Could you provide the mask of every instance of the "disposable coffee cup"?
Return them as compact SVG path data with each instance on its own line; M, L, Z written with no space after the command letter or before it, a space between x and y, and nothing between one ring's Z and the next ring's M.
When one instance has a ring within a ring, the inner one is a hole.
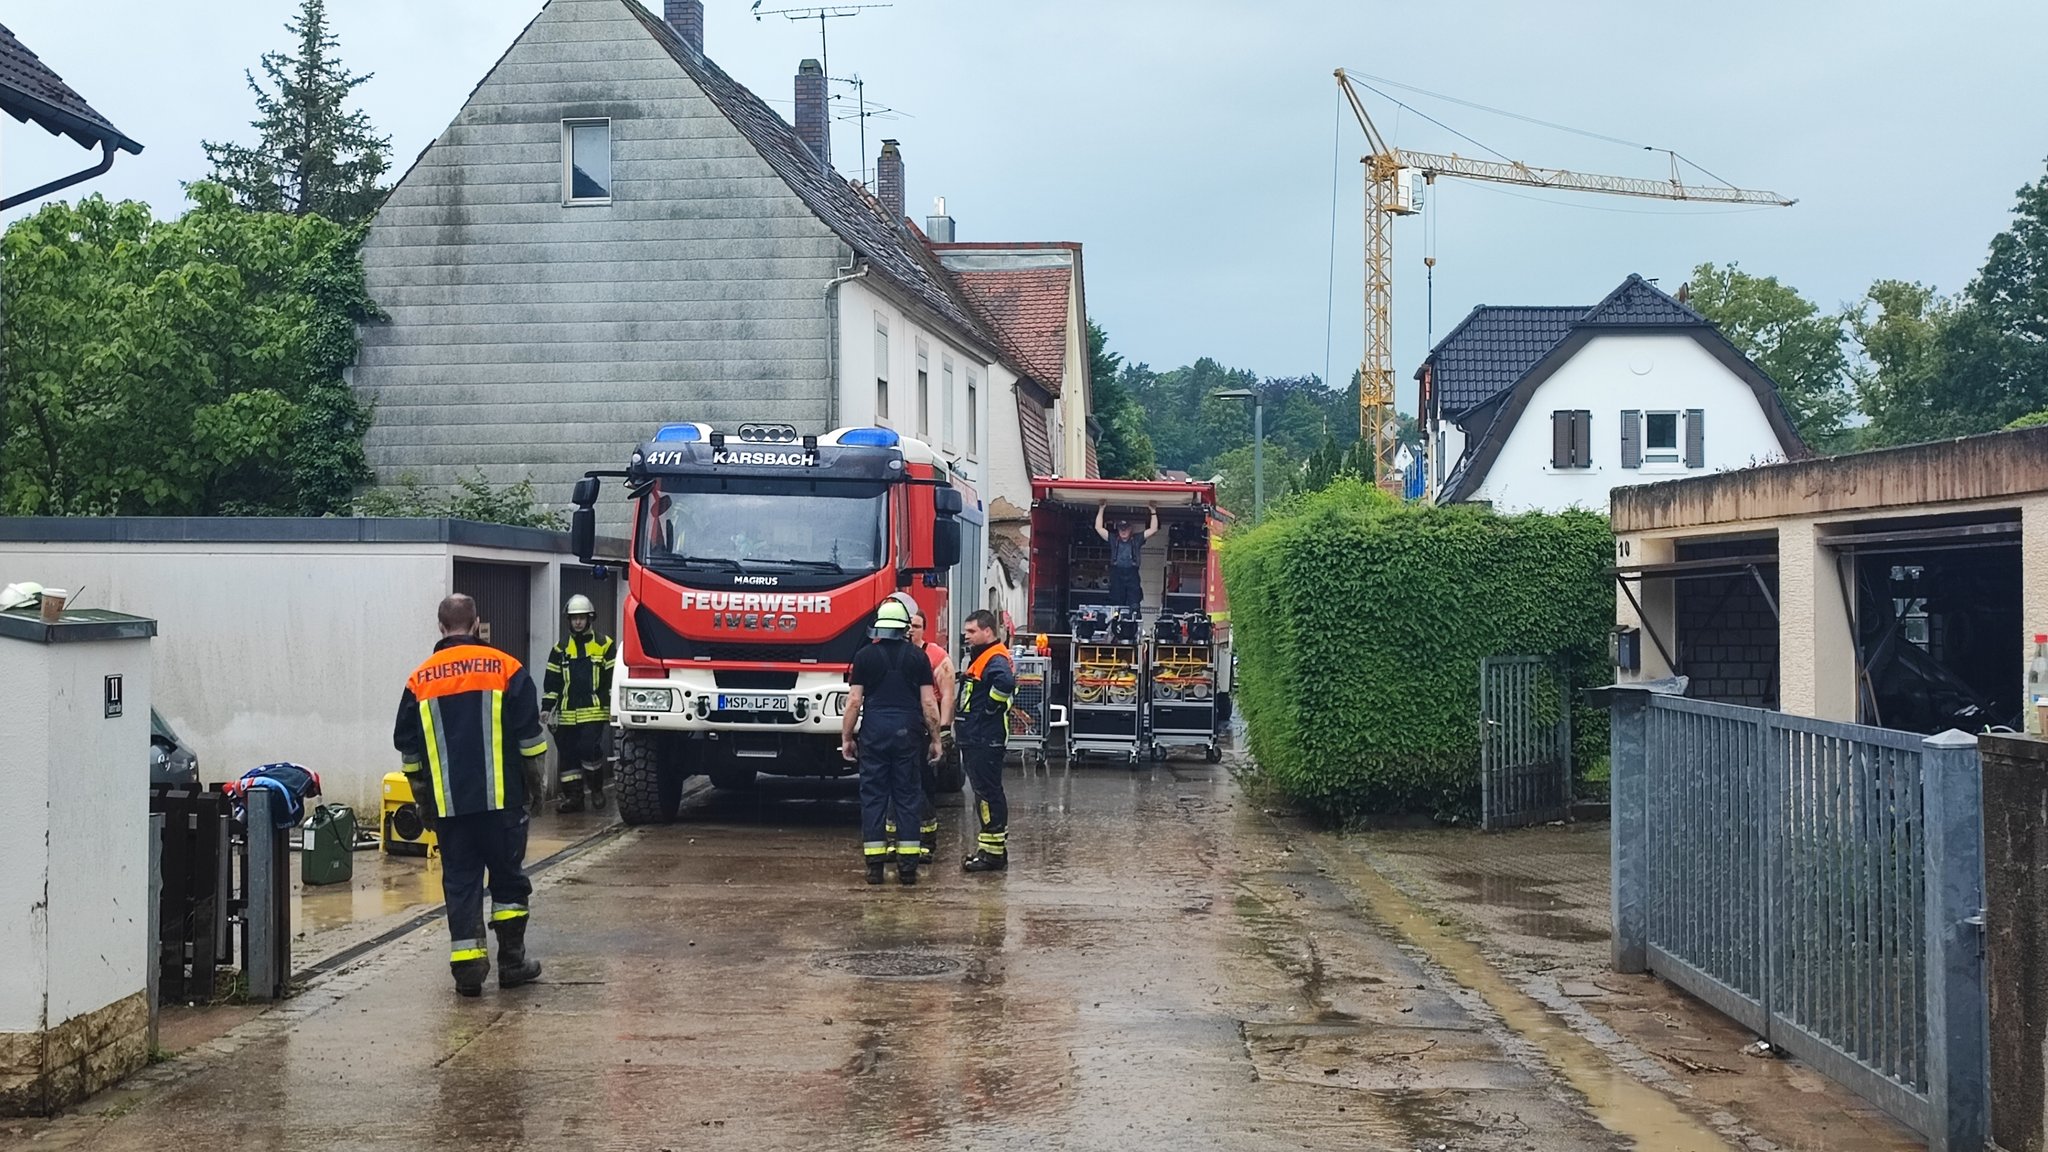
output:
M67 590L45 588L41 595L40 604L41 621L45 623L58 623L70 595Z

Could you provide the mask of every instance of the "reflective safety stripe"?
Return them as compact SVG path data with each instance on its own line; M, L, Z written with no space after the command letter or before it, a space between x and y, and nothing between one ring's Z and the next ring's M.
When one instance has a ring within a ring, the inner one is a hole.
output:
M425 736L427 758L431 773L433 793L439 815L450 815L453 809L450 791L440 744L441 713L438 698L430 698L420 704L422 725Z
M893 819L885 821L885 834L893 839L897 833L897 827L895 821Z
M985 825L992 820L992 811L989 805L986 801L980 801L978 806L980 818L980 822Z
M419 756L408 754L402 754L401 758L403 770L409 774L414 772L423 766L423 759Z
M517 919L526 918L531 914L526 906L514 904L510 905L495 906L490 918L493 923Z
M897 846L897 855L902 856L920 856L922 852L922 846L915 842L906 842Z
M482 940L470 939L452 942L450 957L452 963L487 958L488 953Z
M582 778L581 772L568 770L564 770L560 774L559 780L563 783L570 783L579 782Z
M983 833L978 836L978 844L983 851L993 855L1002 855L1006 853L1006 833Z
M495 810L504 810L507 806L503 738L503 692L494 691L489 693L489 708L484 714L485 735L488 761L490 767L493 790L491 807Z
M891 853L891 846L885 842L864 842L863 851L866 856L885 856Z
M548 749L547 737L543 734L520 741L520 749L523 756L532 757L544 754Z
M921 824L920 829L920 833L936 833L939 828L938 821L934 820Z
M991 688L989 695L991 700L998 703L1002 703L1006 704L1011 701L1013 695Z

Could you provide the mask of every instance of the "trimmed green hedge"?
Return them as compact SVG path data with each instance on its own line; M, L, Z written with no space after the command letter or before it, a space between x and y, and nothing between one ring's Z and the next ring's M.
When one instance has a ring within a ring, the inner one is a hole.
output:
M1611 677L1605 642L1614 620L1611 531L1606 517L1582 512L1501 516L1470 506L1409 506L1347 477L1325 491L1286 501L1259 528L1231 533L1222 551L1239 675L1234 690L1258 764L1284 791L1321 814L1341 820L1409 812L1461 819L1477 810L1478 664L1487 655L1560 653L1571 662L1575 686L1596 686ZM1582 707L1575 710L1576 764L1584 771L1606 747L1605 717Z

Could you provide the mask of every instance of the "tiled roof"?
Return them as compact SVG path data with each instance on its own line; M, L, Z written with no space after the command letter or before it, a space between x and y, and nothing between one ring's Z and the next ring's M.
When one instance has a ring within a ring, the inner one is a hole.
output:
M950 286L942 271L900 222L887 219L872 200L856 190L840 175L822 166L788 123L751 91L683 41L667 23L634 0L621 0L815 215L880 273L967 337L983 342L991 339Z
M1574 323L1589 312L1585 306L1502 306L1480 305L1434 347L1427 361L1432 367L1432 379L1445 414L1463 413L1510 387L1568 334Z
M1468 411L1511 387L1576 328L1705 326L1711 322L1634 273L1605 298L1590 308L1575 306L1478 306L1432 350L1433 380L1446 415Z
M1632 274L1600 303L1589 310L1577 323L1582 326L1687 326L1710 324L1705 317L1643 279L1639 274Z
M950 270L957 285L1000 342L1008 359L1055 395L1061 392L1066 367L1067 331L1073 275L1067 267L992 270Z
M13 35L4 25L0 25L0 108L24 123L33 121L53 134L65 134L85 148L98 148L103 142L137 155L144 147L120 132Z
M1048 421L1047 410L1027 394L1026 389L1019 387L1016 391L1016 401L1024 456L1029 475L1035 477L1056 475L1055 470Z

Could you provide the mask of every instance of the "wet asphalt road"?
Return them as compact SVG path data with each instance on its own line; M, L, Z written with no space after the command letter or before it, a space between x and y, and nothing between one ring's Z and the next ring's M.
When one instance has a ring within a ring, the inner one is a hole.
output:
M144 1074L136 1087L0 1144L121 1150L212 1146L246 1149L807 1149L943 1147L958 1149L1603 1149L1623 1146L1465 991L1426 972L1244 797L1223 767L1180 761L1167 765L1010 768L1014 870L1002 877L961 874L965 808L942 809L946 837L939 866L915 889L862 884L851 784L780 781L696 801L681 824L632 832L548 874L535 896L534 945L548 967L543 984L463 1002L453 995L438 926L377 952L219 1042Z

